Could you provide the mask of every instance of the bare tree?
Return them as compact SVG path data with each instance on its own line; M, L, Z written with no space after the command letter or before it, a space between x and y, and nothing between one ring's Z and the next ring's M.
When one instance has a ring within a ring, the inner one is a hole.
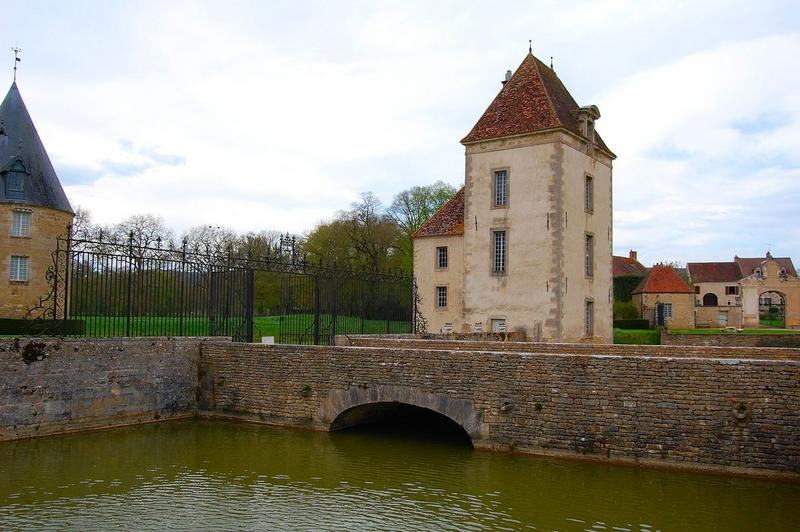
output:
M377 272L386 268L387 260L396 250L398 231L397 226L391 218L382 212L383 207L379 199L372 192L362 193L361 201L353 204L351 210L343 214L344 228L357 255L363 257L367 267L370 271Z

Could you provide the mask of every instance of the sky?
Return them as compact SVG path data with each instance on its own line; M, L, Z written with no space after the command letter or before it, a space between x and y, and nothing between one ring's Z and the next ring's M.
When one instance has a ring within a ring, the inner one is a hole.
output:
M556 72L580 105L596 104L603 114L596 127L617 157L613 171L614 253L637 249L642 263L729 260L735 255L800 257L800 1L503 1L195 2L137 1L1 2L0 34L7 47L7 84L11 84L14 44L22 48L18 85L73 207L88 208L95 222L111 224L137 213L157 214L179 232L195 225L225 226L241 232L268 229L303 233L372 190L387 205L400 190L441 180L460 187L464 178L464 149L460 142L498 92L505 71L519 66L532 39L534 54L547 63L552 55Z

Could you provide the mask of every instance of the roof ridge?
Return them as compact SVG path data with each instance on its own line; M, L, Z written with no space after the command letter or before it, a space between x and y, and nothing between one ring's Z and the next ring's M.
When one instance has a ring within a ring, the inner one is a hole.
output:
M555 117L558 123L557 127L566 128L558 115L552 100L552 97L542 76L539 66L540 61L534 56L530 51L529 54L533 59L536 69L536 73L540 80L543 89L546 96L546 99L550 107L551 111ZM553 72L554 76L555 74L554 70Z

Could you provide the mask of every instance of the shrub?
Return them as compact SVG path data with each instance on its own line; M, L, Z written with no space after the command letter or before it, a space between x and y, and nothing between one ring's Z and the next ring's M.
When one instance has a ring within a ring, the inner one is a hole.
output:
M45 320L35 320L0 318L0 334L7 335L31 335L54 334L62 334L64 330L63 325L63 321ZM69 335L83 335L85 331L85 322L82 320L68 320L66 333Z
M613 310L614 320L623 320L636 319L640 318L639 312L633 304L629 302L615 301L614 303Z
M632 329L645 330L650 328L649 320L645 319L621 319L617 320L614 320L613 324L614 328L621 329Z

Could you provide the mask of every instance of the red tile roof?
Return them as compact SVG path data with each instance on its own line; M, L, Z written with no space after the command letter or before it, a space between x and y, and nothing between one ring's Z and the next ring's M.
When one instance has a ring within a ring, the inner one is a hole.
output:
M694 283L715 282L738 282L742 277L739 266L734 262L706 262L702 263L688 263L687 267L691 281Z
M438 210L414 233L413 238L433 236L439 236L460 235L464 233L464 188L462 187L453 197Z
M749 258L735 257L733 262L687 263L688 272L693 283L712 282L737 282L743 278L752 274L755 268L759 268L766 258L762 257ZM772 258L778 262L779 266L786 269L787 273L792 276L798 276L790 257Z
M648 269L638 261L629 257L619 256L612 256L612 274L614 278L629 275L644 275Z
M687 283L680 277L672 266L654 265L642 281L632 293L694 293Z
M760 267L761 263L767 260L766 257L750 258L735 257L734 261L738 266L742 278L751 275L755 269ZM797 276L797 273L793 265L791 258L787 257L772 257L782 268L786 269L787 273L792 276Z
M467 136L461 142L465 144L496 138L529 133L550 129L563 128L581 136L581 132L578 117L579 106L552 69L529 53L483 114ZM611 153L599 135L595 131L595 143L598 148Z

